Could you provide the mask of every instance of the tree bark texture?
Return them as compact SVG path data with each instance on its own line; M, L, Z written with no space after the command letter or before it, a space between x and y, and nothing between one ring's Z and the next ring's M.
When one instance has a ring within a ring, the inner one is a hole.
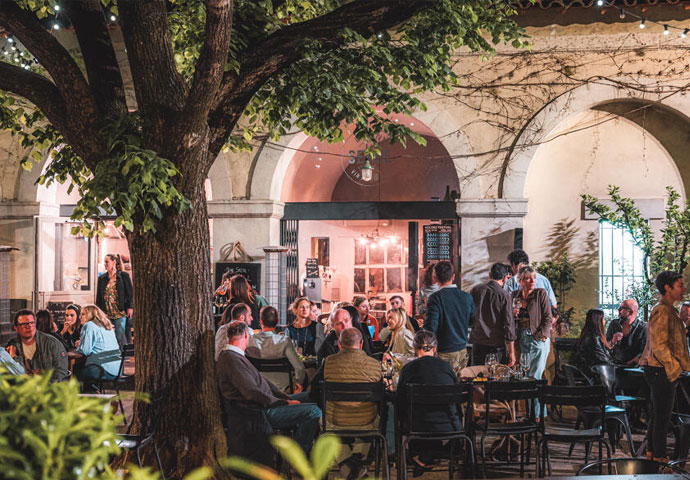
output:
M202 465L216 465L217 459L227 456L225 437L221 425L219 398L215 379L214 358L214 327L209 299L211 286L209 225L203 188L196 188L193 182L189 182L184 193L192 203L192 209L182 214L168 214L156 234L131 233L128 237L136 288L134 293L137 316L135 322L136 388L137 392L153 392L168 388L168 395L156 411L141 403L136 403L134 431L144 433L157 418L156 440L161 450L166 472L174 478L180 478L192 468Z

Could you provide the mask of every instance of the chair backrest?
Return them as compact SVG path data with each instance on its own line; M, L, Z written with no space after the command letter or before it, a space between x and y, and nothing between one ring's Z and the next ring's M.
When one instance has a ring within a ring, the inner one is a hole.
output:
M605 425L605 413L608 397L607 391L605 387L601 385L585 386L554 386L544 385L542 390L541 413L542 418L546 418L546 405L559 406L574 406L580 408L600 409L600 435L604 435L603 425ZM542 431L544 427L544 423L542 421Z
M546 380L526 380L524 381L512 381L508 382L498 381L489 381L482 384L484 389L485 411L484 423L486 428L488 428L490 417L490 411L492 402L497 401L511 401L524 400L527 404L526 410L528 419L533 420L535 416L534 402L541 398L542 386Z
M603 471L613 475L631 475L669 473L676 473L686 476L690 475L687 471L676 465L643 458L614 458L592 462L582 467L577 473L578 476L583 475L600 475L599 470L601 466L605 467Z
M268 373L285 373L288 375L289 387L289 392L294 392L294 383L293 374L294 368L287 357L275 358L271 359L267 358L258 358L247 356L247 359L256 367L259 372Z
M406 384L399 391L402 402L405 406L406 417L406 424L399 424L409 433L421 433L411 431L415 414L421 410L426 410L432 407L448 407L452 405L462 408L462 404L466 406L466 413L464 418L471 419L472 417L473 382L462 382L457 384Z
M588 385L592 385L592 380L577 367L569 364L564 364L562 368L565 374L568 386Z
M563 352L575 352L577 349L577 338L555 338L554 341L554 347L555 369L557 373L561 371L561 361L560 354Z
M353 383L321 381L321 389L323 412L327 412L327 402L371 402L377 405L379 416L382 414L386 402L385 387L382 381L376 382ZM324 413L322 420L323 429L326 430L327 415Z
M124 375L124 366L127 358L134 358L134 344L124 344L121 349L121 360L118 373L118 379Z
M605 386L610 396L615 395L616 381L616 371L614 365L605 365L596 365L592 367L592 371L600 378L601 384Z

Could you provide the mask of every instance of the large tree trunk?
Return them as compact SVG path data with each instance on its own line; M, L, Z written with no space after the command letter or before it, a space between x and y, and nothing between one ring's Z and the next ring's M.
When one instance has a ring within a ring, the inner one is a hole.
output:
M192 208L182 214L168 212L155 234L136 231L128 235L133 270L135 311L136 392L153 392L165 387L169 388L169 393L160 408L155 411L138 402L135 409L134 432L145 430L158 415L159 421L155 437L161 451L166 472L176 478L199 466L216 464L217 459L227 456L226 443L221 423L220 405L214 370L214 327L211 310L210 234L202 179L182 179L184 194L192 203Z

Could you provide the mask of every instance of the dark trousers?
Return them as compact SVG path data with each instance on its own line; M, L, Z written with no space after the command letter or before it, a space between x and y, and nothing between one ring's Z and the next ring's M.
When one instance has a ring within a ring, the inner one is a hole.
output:
M509 359L507 354L505 345L497 347L477 344L472 344L472 365L481 365L485 364L486 356L491 353L495 353L499 364L507 364Z
M644 366L644 376L650 388L651 394L651 409L647 432L647 449L652 452L653 456L659 458L664 458L667 456L666 452L667 434L670 424L675 397L677 382L670 382L667 377L664 368L658 367Z

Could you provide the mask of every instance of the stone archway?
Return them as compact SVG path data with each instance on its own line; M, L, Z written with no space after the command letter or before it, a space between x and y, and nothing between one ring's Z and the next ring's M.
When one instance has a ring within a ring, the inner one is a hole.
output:
M540 145L550 140L563 121L578 113L589 110L605 111L616 116L624 116L642 127L655 138L672 156L682 177L685 192L690 191L690 156L685 149L680 148L678 140L684 141L684 145L690 145L690 120L684 112L690 112L690 99L682 95L665 98L662 93L652 94L624 88L610 84L589 84L565 92L541 108L524 126L516 137L503 163L499 181L498 198L517 199L525 197L525 185L531 163ZM666 124L669 128L665 130L659 124Z
M413 116L429 128L439 140L452 159L459 182L462 198L476 198L480 196L481 186L478 178L473 174L477 167L477 161L472 155L472 148L467 138L453 117L430 101L427 110L413 112ZM248 197L252 200L270 200L276 202L280 202L282 192L283 180L293 158L296 149L306 141L307 137L302 131L279 138L278 142L264 142L252 163L248 185Z

